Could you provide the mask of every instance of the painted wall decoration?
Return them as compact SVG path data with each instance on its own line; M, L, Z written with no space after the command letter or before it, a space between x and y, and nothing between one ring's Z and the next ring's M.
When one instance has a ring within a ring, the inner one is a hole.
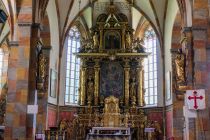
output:
M107 97L111 95L117 97L123 96L124 86L124 75L123 68L120 64L119 62L106 62L102 63L101 71L100 88L100 95L104 95L102 96Z

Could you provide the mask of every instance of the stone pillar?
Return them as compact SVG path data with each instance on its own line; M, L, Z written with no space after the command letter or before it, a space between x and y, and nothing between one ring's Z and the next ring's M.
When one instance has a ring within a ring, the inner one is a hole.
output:
M125 86L124 96L125 102L125 106L129 106L129 86L130 72L129 60L127 59L125 60L124 73L125 77L123 78L125 78L124 82Z
M99 77L100 69L99 60L96 60L94 69L95 73L94 84L94 105L98 106L96 105L98 105L99 96L98 98L99 94Z
M30 50L31 24L26 24L22 23L19 27L19 44L12 43L10 44L10 53L9 57L8 74L8 91L6 108L5 125L5 133L4 138L5 140L14 139L27 139L25 138L33 139L33 129L34 131L33 122L33 118L32 116L29 120L27 117L27 109L28 101L29 89L28 85L29 81L29 70ZM13 46L11 46L11 44L13 44Z
M139 60L139 64L137 65L139 65L137 69L137 77L138 83L137 81L138 85L137 88L138 86L137 93L137 100L138 106L142 106L140 107L144 106L144 81L143 83L144 79L144 72L143 68L142 63L143 60L141 60L143 59Z
M80 61L82 61L82 63L80 69L80 105L85 105L85 99L86 93L85 95L86 91L86 73L87 69L86 65L86 61L84 59Z
M194 63L194 88L197 89L202 88L206 90L206 101L208 104L210 95L210 89L209 91L210 84L209 80L210 80L209 76L208 76L210 73L208 69L209 61L209 55L210 53L208 44L209 36L208 37L210 25L209 27L209 23L209 13L208 15L209 7L209 2L208 0L204 0L200 1L201 0L195 0L193 3L193 18L192 27L193 43L194 55L193 59ZM204 110L198 111L197 115L200 116L195 120L196 127L195 125L196 133L196 139L209 139L210 137L210 131L209 127L210 121L210 115L209 117L210 110L209 106ZM204 125L204 124L208 124L209 125Z

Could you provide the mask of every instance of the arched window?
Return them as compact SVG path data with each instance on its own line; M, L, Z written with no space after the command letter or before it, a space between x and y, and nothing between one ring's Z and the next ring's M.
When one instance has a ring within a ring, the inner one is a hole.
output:
M3 49L0 48L0 83L2 83L2 79L3 71L4 65L3 67L4 63L4 61L3 57L4 59L4 54ZM2 86L1 85L1 87L2 87Z
M147 106L152 105L157 105L157 38L155 33L153 29L148 29L145 33L145 41L144 39L145 44L146 52L150 52L151 53L144 61L144 79L145 97L145 102Z
M78 98L79 94L78 90L79 86L79 74L80 62L79 58L75 58L77 57L73 54L79 51L80 45L80 34L77 28L76 27L72 27L69 32L68 37L67 54L66 52L67 57L66 64L66 70L65 93L65 103L66 105L71 104L77 104L78 102Z

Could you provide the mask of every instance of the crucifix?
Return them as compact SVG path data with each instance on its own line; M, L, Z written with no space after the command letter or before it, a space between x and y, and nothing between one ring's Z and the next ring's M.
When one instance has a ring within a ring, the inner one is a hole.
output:
M189 101L190 100L193 99L194 101L194 108L197 109L198 108L197 101L198 99L202 100L203 98L203 96L197 96L197 91L194 91L193 94L193 96L188 96Z

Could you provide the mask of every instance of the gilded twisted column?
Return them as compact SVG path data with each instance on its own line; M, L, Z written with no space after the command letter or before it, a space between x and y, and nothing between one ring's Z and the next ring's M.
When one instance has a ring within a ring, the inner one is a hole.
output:
M85 100L86 86L86 73L87 69L85 60L82 60L82 64L80 68L80 105L85 105Z
M100 27L99 26L100 34L100 41L99 52L102 52L103 46L103 25L99 25Z
M94 86L94 105L96 105L97 107L98 103L98 100L99 96L98 98L99 94L99 75L100 69L99 60L96 60L94 68L95 73L95 77L94 80L95 78L94 83L95 81Z
M125 28L126 28L124 24L123 23L122 36L122 48L124 52L125 50Z
M137 73L138 77L137 75L138 79L138 93L137 91L138 95L137 93L138 105L140 106L144 106L145 102L144 101L144 81L143 83L144 79L144 72L142 64L142 61L144 60L140 59L139 62L137 69Z
M125 100L125 106L129 106L129 85L130 73L130 69L129 62L126 58L125 63L124 69L125 77L125 94L124 92L125 96L124 94Z

